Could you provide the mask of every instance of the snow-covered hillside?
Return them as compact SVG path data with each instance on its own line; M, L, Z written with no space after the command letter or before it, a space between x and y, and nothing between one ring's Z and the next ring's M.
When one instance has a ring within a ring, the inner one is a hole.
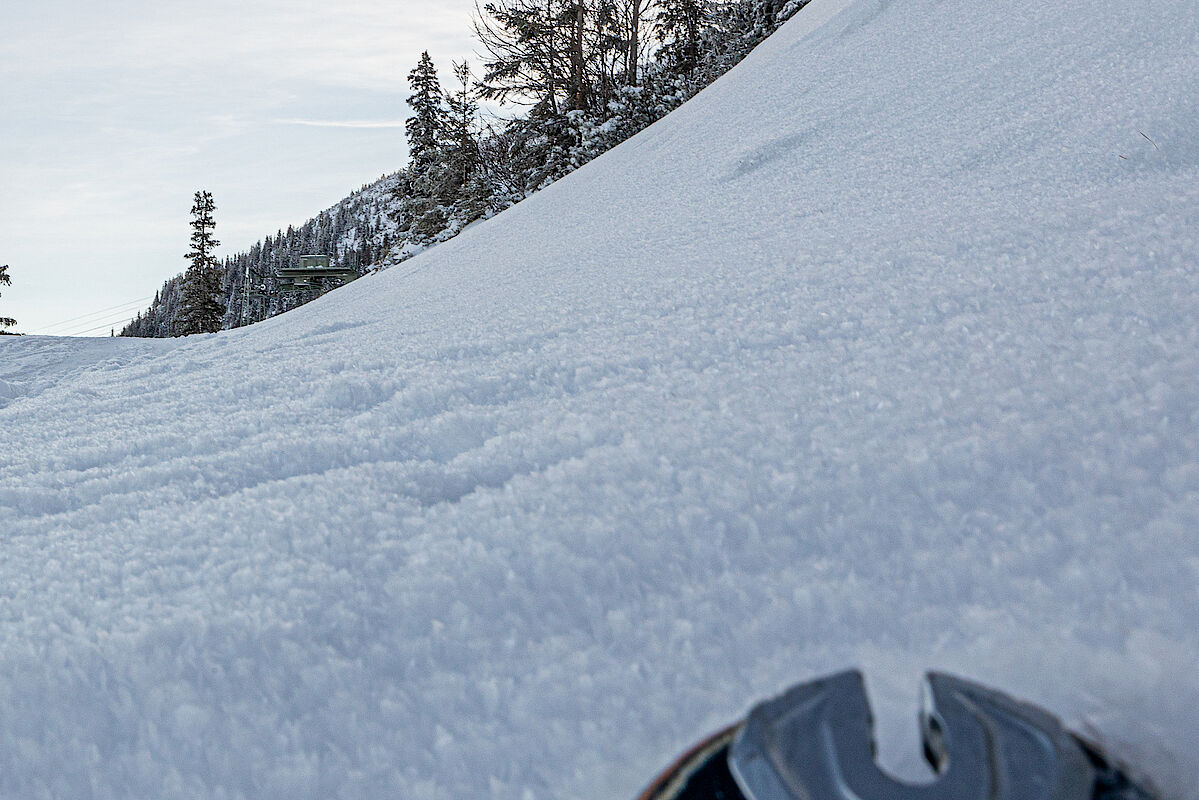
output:
M733 71L667 119L513 209L394 269L364 278L296 311L243 330L173 342L89 344L27 337L1 343L0 420L0 796L19 798L464 798L624 800L685 745L788 683L858 663L870 679L886 764L915 775L915 681L926 666L961 672L1047 706L1153 776L1169 798L1199 798L1199 175L1199 21L1193 0L1024 4L978 0L816 0Z

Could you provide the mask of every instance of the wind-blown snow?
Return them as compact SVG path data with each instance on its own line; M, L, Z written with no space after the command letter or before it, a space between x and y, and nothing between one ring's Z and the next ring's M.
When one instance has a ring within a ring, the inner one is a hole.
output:
M975 0L816 0L733 72L658 125L506 213L417 258L251 329L166 343L0 340L0 790L8 798L474 798L624 800L688 743L789 683L858 663L868 672L886 763L914 776L916 679L927 666L957 671L1047 706L1152 777L1170 798L1199 798L1199 122L1199 21L1193 0L1024 4Z

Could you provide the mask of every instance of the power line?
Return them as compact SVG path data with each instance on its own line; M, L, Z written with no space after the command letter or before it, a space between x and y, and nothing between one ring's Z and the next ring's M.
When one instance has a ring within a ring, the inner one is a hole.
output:
M56 329L66 327L72 327L73 322L77 328L78 323L85 322L104 315L139 307L147 302L152 298L142 298L115 306L81 315L73 318L39 328L36 333L48 333Z
M102 330L107 329L114 329L118 327L123 327L134 318L130 316L123 316L118 319L107 322L103 324L69 333L57 334L61 336L80 336Z
M134 315L129 312L124 312L120 317L110 317L104 320L93 320L69 331L54 335L65 336L73 336L88 333L105 327L109 327L119 324L123 326L124 323L133 319Z
M134 307L148 302L154 298L146 297L130 301L108 308L92 312L51 324L43 326L29 333L45 333L57 328L69 325L71 323L98 316L130 307Z

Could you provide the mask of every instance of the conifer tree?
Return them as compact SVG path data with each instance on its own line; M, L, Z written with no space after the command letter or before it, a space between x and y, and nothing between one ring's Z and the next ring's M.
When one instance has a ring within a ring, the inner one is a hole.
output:
M214 249L220 244L211 234L216 225L213 215L215 207L211 193L204 191L196 191L191 211L192 221L191 248L185 257L190 263L184 275L179 329L176 335L187 335L220 331L224 309L222 301L221 272L219 263L213 255Z
M410 171L416 176L425 176L440 160L440 147L443 140L445 127L445 112L442 102L442 91L435 68L429 53L424 51L417 65L409 74L408 83L413 94L406 99L415 114L405 122L410 158Z
M675 73L690 77L698 66L704 24L706 3L702 0L663 0L655 25L657 37L662 44L662 55L667 67Z
M446 118L446 165L454 182L459 190L467 185L478 169L480 158L479 148L476 132L478 105L473 91L471 74L468 62L452 64L458 84L455 91L446 97L448 112Z
M443 102L443 94L432 59L426 50L407 78L412 93L407 102L415 114L405 122L410 156L408 172L409 195L404 202L404 214L409 222L408 230L417 240L427 240L439 233L445 226L447 219L443 209L443 202L452 202L453 198L446 188L445 148L446 140L446 112Z
M11 286L11 280L8 274L8 265L0 265L0 285ZM7 317L0 317L0 332L6 328L14 326L17 324L15 319Z

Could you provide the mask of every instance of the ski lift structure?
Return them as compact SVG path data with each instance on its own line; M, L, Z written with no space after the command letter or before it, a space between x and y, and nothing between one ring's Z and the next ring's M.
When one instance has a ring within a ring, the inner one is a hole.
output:
M322 254L299 255L298 264L275 267L273 288L285 298L295 298L307 293L314 292L318 295L356 279L358 275L357 268L346 266L332 266L330 255ZM243 285L242 324L250 324L250 307L255 302L272 304L272 286L247 264ZM300 300L299 305L306 301Z
M348 282L358 276L356 270L351 267L333 267L329 256L322 254L313 254L309 255L300 255L298 266L281 266L276 269L276 277L280 288L284 293L326 288L331 281Z

